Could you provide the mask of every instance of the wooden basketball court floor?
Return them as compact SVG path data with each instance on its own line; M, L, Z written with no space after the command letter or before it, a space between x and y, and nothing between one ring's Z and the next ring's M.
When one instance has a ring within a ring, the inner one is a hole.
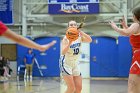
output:
M66 86L64 81L57 78L33 78L33 80L31 81L23 80L19 80L19 81L15 79L10 80L3 83L2 81L0 84L0 93L65 93ZM82 93L127 93L127 80L95 80L87 79L83 79L83 86Z

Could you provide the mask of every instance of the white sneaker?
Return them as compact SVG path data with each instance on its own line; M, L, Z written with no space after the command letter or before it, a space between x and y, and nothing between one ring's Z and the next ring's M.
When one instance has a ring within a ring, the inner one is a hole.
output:
M11 78L10 77L12 76L8 74L7 77Z
M7 78L2 76L0 79L1 82L7 81L9 79Z
M0 81L4 82L2 81L4 81L4 77L2 75L0 78Z
M6 77L4 77L4 80L7 81L9 79Z
M28 81L29 77L27 74L27 79Z
M32 80L32 76L30 76L30 80Z

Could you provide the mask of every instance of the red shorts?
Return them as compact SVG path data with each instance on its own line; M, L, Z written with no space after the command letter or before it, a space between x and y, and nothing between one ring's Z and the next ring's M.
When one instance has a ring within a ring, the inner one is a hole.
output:
M0 20L0 35L1 35L5 32L6 32L8 28L6 27L8 26L4 25Z
M134 54L133 52L132 63L130 69L130 74L140 74L140 48L139 50L135 50Z

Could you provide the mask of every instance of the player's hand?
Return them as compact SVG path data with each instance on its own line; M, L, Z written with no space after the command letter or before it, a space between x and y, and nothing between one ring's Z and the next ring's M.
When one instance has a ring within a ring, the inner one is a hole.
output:
M56 44L56 40L53 40L53 41L45 45L41 45L40 51L46 51L47 50L55 44Z
M109 23L114 30L118 32L118 28L116 24L112 21L109 22Z
M112 21L109 22L109 23L113 29L116 27L116 24Z
M84 35L83 34L83 32L81 31L79 31L80 36Z
M73 41L71 40L70 39L68 44L69 44L70 46Z
M124 26L126 22L125 21L124 15L120 21L121 25Z
M128 28L127 24L126 23L124 15L121 20L120 21L120 22L123 27L124 28Z

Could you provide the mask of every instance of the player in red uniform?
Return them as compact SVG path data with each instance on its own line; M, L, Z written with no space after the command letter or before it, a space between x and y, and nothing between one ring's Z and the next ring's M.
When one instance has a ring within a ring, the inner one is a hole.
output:
M40 45L22 36L15 33L9 29L7 29L9 28L0 21L0 36L4 36L12 40L21 45L31 48L36 49L42 51L44 51L48 49L56 43L56 41L55 40L49 43L50 44Z
M117 27L115 23L112 21L109 23L115 31L121 34L121 35L130 36L130 41L133 51L132 63L130 69L129 77L128 82L128 93L140 93L140 7L138 7L134 9L133 12L133 19L134 23L131 23L133 24L129 27L126 25L124 19L122 22L123 29Z

